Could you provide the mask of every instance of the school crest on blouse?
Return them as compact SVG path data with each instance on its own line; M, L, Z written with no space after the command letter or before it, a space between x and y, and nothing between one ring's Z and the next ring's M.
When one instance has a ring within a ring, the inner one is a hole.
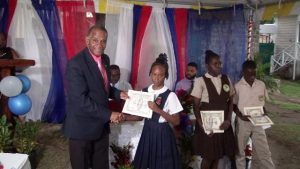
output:
M160 106L162 99L161 97L157 97L155 100L155 102L158 106L159 104Z
M223 86L223 90L226 92L229 92L230 88L228 84L224 84Z
M259 101L264 101L265 98L264 95L259 95L258 97Z

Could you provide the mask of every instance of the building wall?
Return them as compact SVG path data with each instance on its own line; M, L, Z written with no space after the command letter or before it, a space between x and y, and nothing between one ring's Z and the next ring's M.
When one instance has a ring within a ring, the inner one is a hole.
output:
M275 55L280 52L284 49L290 46L291 44L296 42L297 28L297 15L291 15L293 16L289 16L279 17L277 19L277 35L275 43L274 53Z
M277 29L277 36L275 41L274 54L275 55L279 55L282 50L287 48L290 47L287 51L289 54L294 55L295 49L295 42L299 42L298 38L299 34L299 19L297 15L293 15L289 16L279 17L276 19ZM289 64L289 65L281 69L275 74L280 74L281 76L285 78L292 79L293 77L293 72L294 66L293 64ZM296 78L296 79L300 79L300 64L297 60L295 72ZM294 45L293 48L289 46Z

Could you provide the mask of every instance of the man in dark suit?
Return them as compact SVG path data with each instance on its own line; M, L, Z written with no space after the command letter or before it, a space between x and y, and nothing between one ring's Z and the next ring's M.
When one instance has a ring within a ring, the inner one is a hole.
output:
M108 169L109 167L108 151L109 145L109 122L117 123L121 121L123 117L122 113L110 111L108 107L108 98L123 99L129 98L125 92L121 92L115 88L109 86L109 79L110 75L109 70L110 61L108 56L103 53L106 46L107 36L107 32L105 28L97 26L94 26L89 29L86 39L86 43L87 47L76 55L75 57L68 62L66 71L67 87L67 111L65 120L63 126L63 132L65 136L69 138L69 149L71 165L73 169L88 169L90 165L94 169Z

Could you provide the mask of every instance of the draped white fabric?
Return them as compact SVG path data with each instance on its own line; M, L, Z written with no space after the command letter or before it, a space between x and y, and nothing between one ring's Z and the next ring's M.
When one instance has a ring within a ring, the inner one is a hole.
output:
M137 85L136 84L136 89L140 89L145 87L152 83L148 75L152 63L153 63L160 53L166 53L168 58L169 70L169 79L165 80L165 84L169 89L173 90L176 80L176 64L174 50L168 23L166 15L164 9L157 7L153 7L152 11L145 33L142 43L141 48L139 65Z
M31 0L18 0L17 4L13 18L10 27L8 34L8 43L7 45L13 48L18 52L22 59L30 59L35 60L36 64L26 69L22 74L27 75L31 82L31 87L27 94L31 98L32 102L32 107L29 113L26 114L26 119L40 120L42 115L44 106L47 98L50 86L52 69L52 47L44 27L40 18L31 3Z
M128 4L122 3L110 0L107 5L106 20L105 22L108 33L108 37L107 46L105 53L108 54L111 60L111 64L115 64L119 66L121 70L121 80L129 81L131 71L132 55L132 37L133 31L132 33L133 27L133 4Z
M100 13L100 9L99 11L100 6L99 8L101 2L100 1L102 0L93 0L94 4L95 10L96 13ZM102 3L103 3L103 2L102 1Z

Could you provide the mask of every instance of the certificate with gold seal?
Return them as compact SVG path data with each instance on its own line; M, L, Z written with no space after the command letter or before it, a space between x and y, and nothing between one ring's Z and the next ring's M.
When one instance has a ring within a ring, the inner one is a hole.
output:
M124 106L122 112L129 114L143 117L150 118L152 117L152 111L148 106L148 101L154 101L154 95L155 94L146 92L130 90L128 92L129 99L128 100L127 98Z
M224 121L224 111L200 111L203 127L204 130L206 134L215 133L224 133L224 130L221 130L220 127L221 125Z

